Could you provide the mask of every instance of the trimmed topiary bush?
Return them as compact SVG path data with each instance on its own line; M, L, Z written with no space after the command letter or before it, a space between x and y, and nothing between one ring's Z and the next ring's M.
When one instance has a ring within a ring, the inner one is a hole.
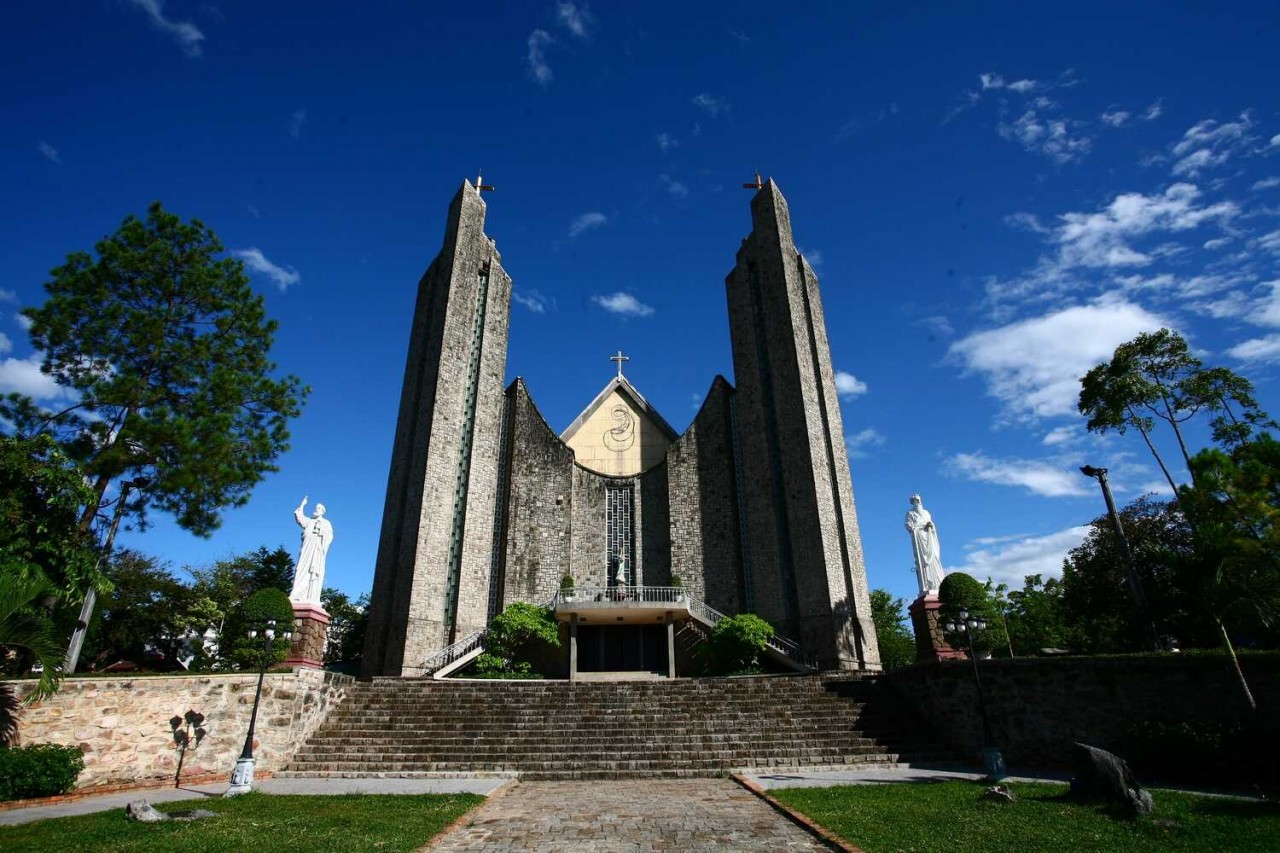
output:
M712 673L721 675L751 673L760 671L759 657L767 647L768 640L774 636L774 627L756 614L745 613L723 619L713 628L706 648Z
M945 575L939 590L939 615L941 624L951 620L958 622L960 611L966 611L971 619L979 619L986 623L985 629L972 631L974 650L979 656L1007 648L1008 638L999 609L984 585L969 575L957 572ZM946 634L948 643L957 649L967 650L967 640L964 630Z
M73 788L78 777L84 766L83 754L79 747L48 744L39 744L25 747L0 748L0 801L49 796L65 793Z
M256 671L261 664L264 641L260 636L251 640L245 634L251 627L260 630L268 620L276 620L277 637L272 641L268 667L284 660L291 646L291 641L281 637L280 633L294 631L294 616L292 604L287 594L278 588L271 587L262 589L252 595L233 614L224 628L221 641L231 645L230 659L237 669Z

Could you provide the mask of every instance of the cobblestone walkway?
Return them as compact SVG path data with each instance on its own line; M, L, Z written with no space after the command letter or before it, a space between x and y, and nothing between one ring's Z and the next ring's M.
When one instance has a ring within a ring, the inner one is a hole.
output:
M788 851L825 851L829 849L730 779L700 779L696 780L639 780L592 782L524 782L476 810L469 821L439 840L433 851L527 851L533 853L559 851L607 851L611 853L646 853L650 851L761 851L765 853Z

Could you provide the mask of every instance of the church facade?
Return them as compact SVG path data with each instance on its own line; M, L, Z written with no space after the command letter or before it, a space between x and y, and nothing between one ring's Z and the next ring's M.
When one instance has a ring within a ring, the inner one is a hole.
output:
M676 433L623 374L621 352L618 374L559 436L541 416L522 378L503 388L512 287L493 240L484 233L485 204L476 186L465 181L450 205L444 245L419 284L393 450L371 602L364 666L367 675L416 675L428 655L481 628L511 602L548 603L568 576L580 587L611 588L677 587L725 614L756 612L826 669L880 669L842 424L817 278L793 242L788 205L772 180L762 183L751 202L752 227L726 280L735 383L716 375L695 418L682 435ZM624 635L597 628L601 659Z

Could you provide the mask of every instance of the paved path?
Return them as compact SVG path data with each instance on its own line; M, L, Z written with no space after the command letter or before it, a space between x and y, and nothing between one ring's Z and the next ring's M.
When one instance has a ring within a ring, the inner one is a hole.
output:
M751 793L729 779L700 779L692 780L637 780L598 782L523 782L483 805L460 826L437 841L432 851L524 851L530 853L553 851L597 851L612 853L727 850L767 853L830 850Z

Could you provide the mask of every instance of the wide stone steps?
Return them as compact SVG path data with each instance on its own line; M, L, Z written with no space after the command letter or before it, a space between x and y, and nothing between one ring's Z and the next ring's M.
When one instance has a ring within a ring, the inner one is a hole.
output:
M901 708L871 678L786 676L757 678L619 682L502 682L377 679L359 684L279 774L284 777L411 777L422 774L479 773L550 779L711 776L743 767L816 767L898 763L905 756L938 755L903 718Z

